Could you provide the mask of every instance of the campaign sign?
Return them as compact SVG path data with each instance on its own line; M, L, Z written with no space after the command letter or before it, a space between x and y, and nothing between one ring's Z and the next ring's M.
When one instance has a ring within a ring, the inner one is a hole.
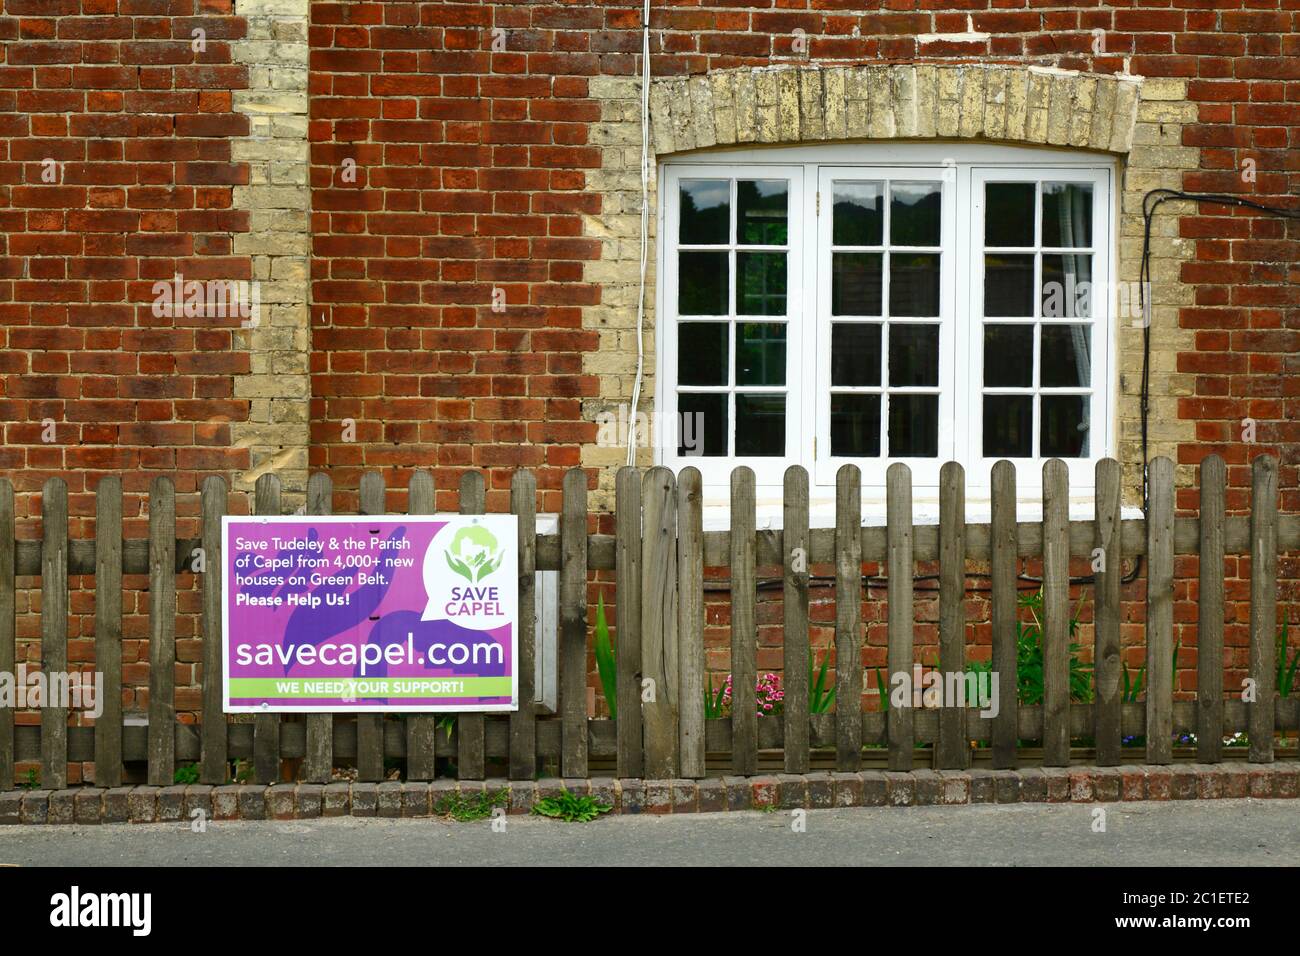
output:
M516 517L508 515L483 516L415 516L223 517L224 610L223 619L224 705L225 712L513 711L517 709L518 558Z

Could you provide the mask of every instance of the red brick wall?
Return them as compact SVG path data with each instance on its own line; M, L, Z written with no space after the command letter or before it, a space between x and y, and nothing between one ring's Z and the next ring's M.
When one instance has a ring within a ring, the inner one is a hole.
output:
M577 462L575 443L593 439L576 399L593 394L594 382L579 374L580 352L596 347L593 334L580 331L577 305L595 301L601 290L582 284L580 264L598 250L578 236L578 212L598 213L601 197L583 191L585 173L598 163L587 134L597 110L584 95L589 77L638 70L639 4L443 3L313 4L314 365L313 464L357 468L436 463L445 508L464 468L489 468L495 507L504 508L509 467L539 468L545 508L557 508L560 470ZM1278 199L1300 187L1300 4L1287 0L1272 11L1180 0L1115 9L1089 2L900 0L875 5L845 0L678 0L653 4L652 69L656 77L804 59L793 31L803 30L809 61L842 63L922 60L1028 62L1075 69L1189 79L1200 122L1186 127L1183 145L1201 147L1204 168L1185 177L1183 188ZM1216 451L1229 461L1230 509L1243 510L1250 483L1248 460L1263 451L1282 455L1283 509L1299 510L1300 420L1300 225L1206 204L1179 224L1197 250L1181 279L1196 286L1196 305L1182 310L1179 324L1196 332L1197 352L1179 356L1179 371L1195 374L1195 393L1181 401L1180 415L1197 423L1197 442L1179 446L1178 460L1189 465ZM1195 687L1196 560L1179 559L1176 605L1182 690ZM1249 560L1229 560L1229 666L1244 673ZM760 669L779 669L780 592L763 596ZM721 595L709 607L710 666L726 671L727 609ZM867 666L883 663L881 601L866 601ZM1134 600L1125 609L1126 656L1137 669L1145 608ZM937 608L917 594L918 644L933 643ZM922 41L921 34L966 32L968 20L989 39ZM1297 557L1280 562L1290 600L1299 600ZM489 309L492 285L506 289L509 311L500 316ZM355 186L339 180L345 156L362 167ZM358 443L342 443L339 421L358 420ZM1257 445L1241 443L1241 420L1257 419ZM492 30L505 30L506 52L491 52ZM1247 158L1257 165L1256 181L1245 184L1240 173ZM986 603L972 596L972 619L987 621ZM830 608L814 602L814 619L833 624ZM1195 510L1196 492L1178 495L1183 513ZM1104 31L1104 55L1093 54L1094 30ZM986 624L975 639L987 645Z
M246 229L246 214L231 211L231 186L245 181L246 170L231 161L230 137L247 134L247 120L232 112L232 91L246 84L245 68L231 64L229 41L244 34L244 21L231 15L231 0L5 0L0 19L0 372L0 473L14 484L19 516L39 519L41 486L55 474L68 482L72 538L93 536L94 490L102 475L120 475L125 489L124 526L127 537L146 536L148 486L157 475L168 475L176 484L180 533L194 534L198 486L208 473L228 475L248 466L247 451L231 447L229 422L247 417L247 403L233 398L235 377L248 370L248 355L232 349L231 322L153 316L153 282L181 273L188 278L250 279L250 261L232 254L232 235ZM131 709L147 707L147 581L128 578L124 604L124 704ZM179 582L177 709L197 707L195 597L187 574ZM69 658L73 668L93 662L93 581L72 579ZM18 608L19 661L39 662L39 590L20 590ZM207 32L206 52L193 52L190 32L198 26ZM38 537L40 520L19 520L20 537ZM42 181L47 158L57 162L57 181Z
M597 160L589 79L638 70L640 4L438 2L326 3L311 4L312 315L313 337L312 466L329 468L342 491L355 490L361 469L386 468L395 487L411 467L434 467L441 509L454 508L458 477L470 467L489 470L489 509L504 509L510 468L528 466L539 472L543 510L558 510L560 477L596 434L580 407L597 389L581 362L598 342L581 324L580 307L599 302L602 291L582 278L599 247L581 236L581 215L601 212L601 197L585 187ZM230 59L229 41L244 34L229 0L5 0L0 22L0 420L5 428L0 471L16 485L24 515L36 514L39 485L52 473L69 480L74 536L88 536L97 476L120 473L128 491L127 534L144 535L143 491L156 473L176 480L183 534L192 526L200 478L247 468L247 451L231 447L228 423L248 416L232 385L249 364L228 329L205 320L157 319L148 310L152 282L180 271L192 277L250 278L250 263L231 252L246 217L231 210L231 188L247 174L231 161L230 138L247 132L230 101L247 77ZM805 31L812 61L994 60L1113 72L1187 78L1201 121L1186 128L1184 145L1202 148L1202 169L1184 178L1188 190L1223 190L1274 201L1300 187L1300 4L1186 0L1118 8L1037 0L893 0L873 5L847 0L655 0L652 69L659 76L805 59L793 50L795 28ZM1300 346L1296 223L1207 205L1179 221L1197 256L1182 272L1197 296L1178 321L1196 334L1196 351L1179 357L1179 368L1196 379L1179 412L1198 432L1177 454L1187 464L1214 450L1229 460L1230 507L1244 508L1250 457L1267 450L1282 455L1283 510L1300 512ZM1229 561L1230 645L1242 645L1248 560ZM1177 615L1184 645L1194 640L1195 561L1181 560ZM74 598L73 660L87 654L91 607L85 594ZM920 35L965 31L968 19L989 40L921 42ZM879 656L877 602L867 601L868 666ZM130 615L128 665L144 659L141 618ZM65 163L59 184L40 184L41 159ZM1293 554L1280 563L1293 603L1300 570ZM186 42L195 24L208 31L207 52L195 55ZM1140 640L1140 604L1127 611L1126 640ZM1258 420L1258 444L1240 442L1240 422ZM779 616L765 608L763 641L770 645ZM1258 164L1257 181L1244 184L1239 173L1246 158ZM40 421L55 421L57 441L41 442ZM1092 54L1093 29L1105 30L1105 55ZM492 310L492 288L504 290L507 311ZM36 617L23 614L20 634L35 637ZM496 28L507 31L505 52L490 49ZM345 158L358 164L355 184L342 177ZM344 419L356 422L356 441L343 440ZM1181 492L1179 508L1193 509L1195 493ZM711 623L725 626L724 612L711 605ZM921 618L935 614L918 594ZM192 669L192 644L180 657Z

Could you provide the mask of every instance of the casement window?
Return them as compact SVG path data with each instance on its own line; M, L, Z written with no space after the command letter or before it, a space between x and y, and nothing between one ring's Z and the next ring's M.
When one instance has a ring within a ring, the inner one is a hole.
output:
M832 486L839 466L850 461L862 467L864 487L883 487L889 463L906 461L918 486L936 486L941 464L954 459L966 465L968 486L986 486L993 462L1008 457L1026 478L1055 456L1070 464L1072 487L1091 486L1094 461L1112 452L1112 302L1110 276L1114 164L1096 156L1006 147L945 144L867 144L713 154L664 163L661 173L658 406L663 418L660 461L674 468L699 466L708 485L721 486L737 463L754 467L760 485L778 487L788 464L804 464L818 486Z

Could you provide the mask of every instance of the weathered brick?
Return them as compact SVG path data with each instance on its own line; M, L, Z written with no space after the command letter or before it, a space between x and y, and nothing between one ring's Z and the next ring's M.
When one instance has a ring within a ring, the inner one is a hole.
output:
M1196 769L1191 765L1175 765L1172 769L1172 779L1170 791L1172 799L1179 800L1196 799L1198 787Z
M80 825L96 825L102 823L104 788L87 787L75 790L74 811L75 822ZM0 800L0 824L4 823L4 815L3 800Z
M673 809L673 791L672 780L647 780L645 784L645 792L644 811L653 814L670 814Z
M242 820L267 820L267 787L260 785L241 785L237 787L238 818Z
M131 789L128 794L128 804L129 822L134 823L151 823L157 820L157 805L159 788L150 786L138 786Z
M1156 801L1166 801L1172 799L1173 772L1168 766L1149 765L1145 769L1146 786L1145 791L1145 799Z
M1090 773L1094 797L1099 802L1115 802L1121 799L1122 775L1119 769L1114 767L1105 767L1103 768L1093 768Z
M0 791L0 825L16 825L21 823L22 793L17 791Z
M915 790L915 803L920 806L929 806L938 805L943 802L943 784L942 779L936 771L926 768L921 768L911 772Z
M157 804L157 819L161 822L174 822L184 819L184 805L186 785L174 785L161 788L158 793Z
M672 791L672 813L692 813L698 811L698 787L694 780L676 779L671 781Z
M972 768L969 772L969 803L976 804L995 803L997 801L995 772L986 768Z
M377 816L387 818L400 818L402 814L403 801L402 794L402 784L397 781L385 781L378 784L376 788Z
M1074 802L1093 802L1096 798L1092 773L1089 768L1069 768L1068 775L1069 801Z
M617 779L609 778L592 778L590 788L591 795L597 802L614 808L609 812L619 812L619 791Z
M20 817L22 823L29 825L47 823L48 816L50 791L44 790L32 790L23 795Z
M295 805L296 789L293 784L277 784L265 789L265 810L269 819L278 820L294 820L297 814Z
M1124 801L1138 801L1147 799L1147 777L1145 768L1135 765L1123 765L1118 768L1121 780L1120 799Z
M727 789L725 783L719 778L706 778L698 781L698 799L700 812L723 812L727 810Z
M1070 784L1070 775L1067 768L1059 767L1043 767L1043 771L1047 786L1047 801L1052 803L1067 802L1071 799Z
M128 787L109 788L105 793L103 800L103 822L108 824L129 822L130 818L129 798L132 788Z
M834 807L834 785L830 773L824 772L812 772L806 775L807 799L807 807L817 809Z
M884 771L886 806L911 806L917 803L917 784L913 774L900 772ZM869 788L864 775L864 802Z
M46 822L52 824L73 824L75 816L75 808L74 803L76 790L65 789L51 792L49 802L48 813Z
M209 821L214 818L213 801L214 786L210 785L200 784L187 785L183 803L183 820L192 821L199 819Z
M323 808L325 785L308 783L297 784L294 800L296 818L301 819L317 819L323 815ZM424 787L427 803L427 786Z
M620 812L630 814L639 814L646 810L647 793L644 781L630 778L620 778L621 802Z
M997 803L1018 803L1021 799L1021 774L1014 770L1006 769L993 770L996 799Z
M808 807L808 789L806 776L794 774L777 774L778 795L776 806L785 810Z
M351 785L350 802L350 812L353 817L373 817L377 815L378 809L378 785L372 782L355 782Z
M831 774L833 797L833 805L837 807L854 807L863 805L863 777L861 773L855 772L837 772Z
M727 805L729 811L740 811L754 808L752 791L749 778L737 776L725 776L723 780L727 793Z
M1017 771L1019 778L1019 793L1021 802L1032 803L1047 802L1049 796L1047 776L1043 768L1029 767Z
M748 778L751 796L750 802L753 809L780 808L780 782L777 776L769 776L761 775Z
M967 771L944 770L940 772L941 782L941 803L948 805L963 805L971 802L972 779Z
M322 792L321 816L326 817L337 817L350 815L350 784L343 782L332 782L325 785Z

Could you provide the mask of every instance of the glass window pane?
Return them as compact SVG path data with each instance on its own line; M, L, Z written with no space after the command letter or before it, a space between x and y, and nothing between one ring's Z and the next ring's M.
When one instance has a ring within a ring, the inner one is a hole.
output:
M901 394L893 393L889 397L889 456L894 457L938 457L938 395Z
M785 395L778 395L741 393L736 395L736 456L783 456L785 452Z
M786 254L779 252L737 252L736 301L737 315L785 315L787 283L786 266Z
M831 386L879 386L881 382L881 326L877 324L835 323L832 327L831 356Z
M728 430L727 412L728 410L728 393L678 393L678 455L727 456Z
M679 252L678 285L678 315L728 315L727 273L729 252Z
M990 458L1027 458L1032 456L1032 396L985 395L983 399L983 455Z
M714 386L727 384L728 374L727 360L729 348L727 323L681 323L678 327L678 384L693 386Z
M785 245L788 241L788 182L783 180L742 180L737 182L738 244Z
M730 215L730 180L692 180L680 183L679 242L683 244L725 244L729 243Z
M984 386L989 387L1028 387L1033 385L1034 326L1030 324L1020 325L987 325L984 330Z
M940 254L916 254L892 252L890 256L890 316L930 317L939 315L940 280Z
M833 253L832 258L832 315L881 316L882 296L882 253Z
M1041 369L1040 384L1044 387L1088 387L1091 380L1090 326L1082 325L1043 325L1041 333Z
M1089 444L1089 400L1087 396L1061 395L1050 396L1046 395L1041 397L1040 454L1043 458L1057 457L1063 458L1087 457Z
M879 246L883 244L883 182L844 182L836 181L834 185L834 195L832 228L834 245Z
M1042 258L1042 316L1050 318L1087 318L1092 316L1091 301L1092 290L1091 273L1092 255L1074 255L1044 254Z
M1046 247L1063 247L1068 248L1089 247L1092 243L1092 225L1093 191L1091 184L1071 183L1044 183L1042 191L1042 223L1041 246Z
M1034 247L1035 183L1003 183L988 182L986 186L985 221L985 245L989 247Z
M941 239L941 183L891 183L890 240L892 245L923 246L939 246Z
M891 386L936 386L939 382L939 325L909 325L891 324L888 331L889 341L889 382Z
M779 323L744 323L737 326L737 384L779 386L786 383L786 325Z
M830 450L833 456L850 457L880 457L881 396L877 394L831 394Z
M1034 279L1034 254L985 254L984 302L984 315L990 317L1033 316Z

